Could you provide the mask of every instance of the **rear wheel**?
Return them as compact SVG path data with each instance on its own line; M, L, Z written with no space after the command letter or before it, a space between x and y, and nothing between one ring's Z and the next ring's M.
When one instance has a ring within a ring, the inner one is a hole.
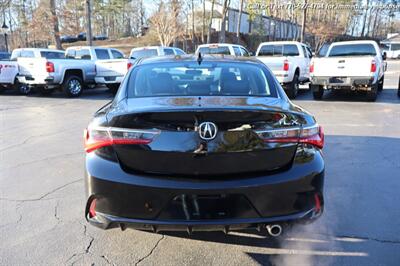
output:
M0 94L4 92L6 88L0 85Z
M69 97L78 97L82 94L83 88L83 84L82 80L79 76L71 75L72 76L67 76L64 80L63 84L62 85L62 89L66 96Z
M30 86L26 85L28 84L20 83L17 78L14 82L14 88L17 89L20 94L24 95L28 95L32 91Z
M293 79L291 83L289 83L285 86L285 90L287 95L290 99L294 99L297 96L299 87L299 77L297 73L295 73Z
M120 84L108 84L106 85L110 92L115 95L117 92L119 88Z
M324 92L323 86L321 85L310 85L310 88L313 94L313 98L316 100L321 100L323 96Z
M378 91L382 91L383 90L384 82L384 76L381 76L383 77L379 80L378 87Z
M376 101L377 97L379 84L377 83L376 83L371 86L371 90L367 92L366 97L367 101Z

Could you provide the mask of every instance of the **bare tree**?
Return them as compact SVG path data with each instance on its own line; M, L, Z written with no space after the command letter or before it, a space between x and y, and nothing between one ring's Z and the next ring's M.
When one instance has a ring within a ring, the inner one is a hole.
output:
M241 21L243 6L244 1L242 0L240 0L239 12L237 26L236 35L237 39L237 43L241 42L240 41L240 31Z
M226 17L230 3L230 0L224 0L223 4L222 17L221 27L220 34L220 42L224 43L226 38L226 21L227 17Z
M211 8L209 20L208 29L207 39L207 43L210 43L211 41L211 35L212 25L212 21L213 17L214 9L215 0L212 0L211 4Z
M59 25L58 18L56 13L56 9L55 0L50 0L50 10L52 18L53 30L54 39L56 47L56 49L62 49L62 47L60 37Z
M175 6L170 2L166 2L160 1L158 5L158 9L157 10L150 19L150 22L156 32L159 39L161 45L165 46L169 46L181 33L182 28L177 21L180 11L180 9Z
M300 41L303 42L304 42L305 34L306 22L307 10L305 7L303 10L303 14L302 21ZM307 4L307 0L305 0L304 3L306 6Z
M205 25L206 15L205 0L201 1L203 2L202 19L202 31L201 35L202 35L201 37L202 43L205 43Z

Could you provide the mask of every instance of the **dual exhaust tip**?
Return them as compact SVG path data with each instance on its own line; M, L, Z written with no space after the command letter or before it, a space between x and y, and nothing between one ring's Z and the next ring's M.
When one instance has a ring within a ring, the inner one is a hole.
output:
M270 225L266 225L265 227L269 234L270 235L274 237L277 237L281 235L283 230L282 231L282 227L278 224L268 224Z

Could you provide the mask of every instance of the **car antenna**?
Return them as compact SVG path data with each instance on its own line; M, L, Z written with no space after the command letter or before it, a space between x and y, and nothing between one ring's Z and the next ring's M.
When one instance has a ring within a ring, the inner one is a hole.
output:
M199 51L197 61L199 65L200 65L203 59L200 52Z

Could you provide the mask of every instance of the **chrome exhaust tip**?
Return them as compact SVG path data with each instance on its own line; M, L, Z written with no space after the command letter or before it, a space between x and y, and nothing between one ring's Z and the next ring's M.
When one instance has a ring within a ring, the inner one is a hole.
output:
M266 225L266 228L268 232L271 236L276 237L280 236L282 232L282 227L278 224L274 224L270 225Z

